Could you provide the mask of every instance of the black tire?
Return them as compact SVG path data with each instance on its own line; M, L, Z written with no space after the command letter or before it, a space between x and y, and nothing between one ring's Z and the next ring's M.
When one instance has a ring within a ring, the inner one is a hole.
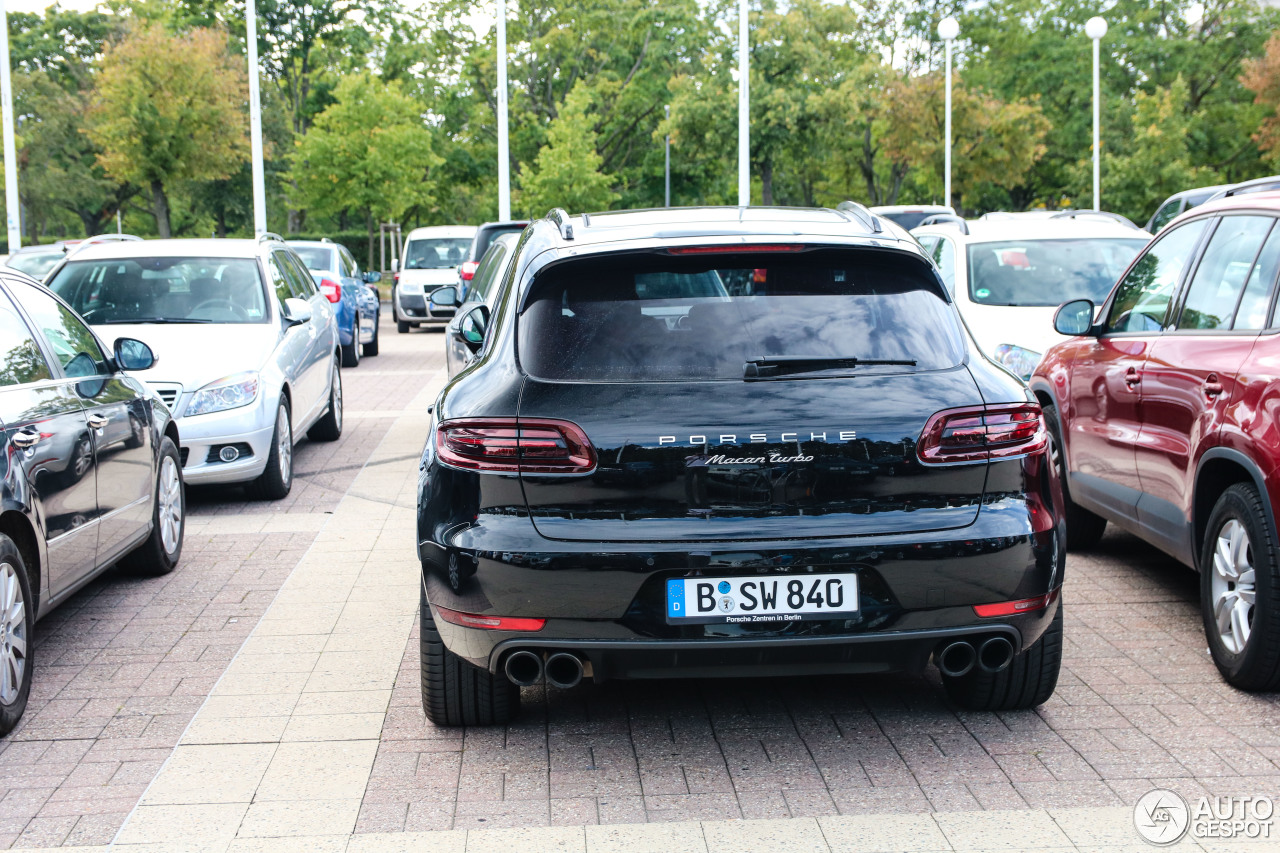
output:
M1280 570L1276 545L1267 519L1266 508L1254 486L1248 483L1238 483L1228 488L1217 501L1207 524L1200 562L1202 615L1211 656L1225 680L1237 688L1253 691L1271 691L1280 688ZM1242 526L1247 538L1242 549L1254 576L1252 607L1246 597L1241 595L1243 622L1251 627L1241 649L1230 649L1219 627L1215 609L1215 579L1237 595L1248 587L1242 583L1229 583L1219 574L1215 561L1219 538L1233 521Z
M374 334L371 341L363 345L363 357L376 357L379 353L379 324L380 316L375 314Z
M180 561L185 527L185 491L182 479L182 468L178 449L167 435L161 441L157 468L152 531L144 542L121 559L120 565L135 574L147 576L161 576L170 573ZM166 461L172 465L172 472L166 470ZM176 527L176 542L172 535L173 527ZM165 538L170 538L168 545Z
M420 591L421 696L425 716L435 725L444 727L505 725L517 715L520 707L520 690L503 676L491 674L486 670L473 666L446 648L437 631L424 592Z
M293 474L293 441L290 406L287 398L282 393L277 413L277 423L273 435L266 467L261 475L246 486L252 497L263 500L278 500L287 496L291 489ZM282 445L287 448L287 457L282 461ZM287 435L281 436L281 430L287 431Z
M32 595L25 562L15 542L8 535L0 534L0 595L7 595L6 581L10 579L9 572L4 570L5 565L12 570L11 580L16 581L16 595L21 597L22 612L12 625L6 624L0 630L0 667L6 668L5 679L16 677L16 688L8 702L0 692L0 736L6 735L14 729L24 713L30 693L34 660L34 639L32 629L35 615Z
M1068 551L1086 550L1096 546L1104 534L1107 523L1106 519L1073 503L1070 496L1067 482L1060 426L1055 405L1048 405L1043 408L1043 413L1048 429L1050 444L1050 458L1055 467L1062 486L1065 508Z
M1061 599L1059 596L1056 612L1049 627L1037 642L1013 658L1008 667L998 673L988 673L976 667L964 676L956 677L942 676L942 682L950 699L957 705L967 710L982 711L1022 710L1035 708L1047 701L1054 692L1061 668L1063 643L1063 616Z
M308 438L317 441L336 441L341 437L343 426L343 404L341 372L336 358L332 365L331 385L327 412L307 431Z
M402 321L397 320L396 324L397 326L397 332L402 334L409 333L410 329L410 325L408 322Z
M359 366L361 355L361 346L358 341L358 325L353 336L353 343L350 345L341 345L341 366L344 368L353 368Z

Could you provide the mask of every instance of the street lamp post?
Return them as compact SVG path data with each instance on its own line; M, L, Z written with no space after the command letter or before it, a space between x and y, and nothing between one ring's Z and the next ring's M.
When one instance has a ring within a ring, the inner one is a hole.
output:
M749 206L750 200L749 148L749 54L748 31L748 0L739 0L739 138L738 142L739 206Z
M498 145L499 220L506 221L511 219L508 113L507 50L506 37L506 0L498 0L497 19L497 72L498 76L497 99Z
M253 191L254 233L260 236L267 231L260 94L259 87L260 75L256 29L256 0L247 0L246 9L248 74L250 107L251 143L251 172Z
M668 131L665 138L665 207L671 207L670 159L670 135L668 126ZM667 104L664 108L665 118L669 124L670 114L670 108Z
M6 0L0 0L0 113L0 130L3 136L3 143L8 251L12 253L21 247L21 227L19 213L19 201L11 81L11 74L7 20Z
M1094 16L1085 23L1085 33L1092 41L1093 122L1093 207L1095 211L1101 210L1100 201L1100 76L1099 72L1100 58L1100 40L1107 32L1107 22L1101 17Z
M949 206L952 204L952 148L953 144L952 121L952 59L953 43L959 32L959 25L955 18L948 16L938 24L938 33L945 43L945 72L946 78L945 101L945 150L944 203Z

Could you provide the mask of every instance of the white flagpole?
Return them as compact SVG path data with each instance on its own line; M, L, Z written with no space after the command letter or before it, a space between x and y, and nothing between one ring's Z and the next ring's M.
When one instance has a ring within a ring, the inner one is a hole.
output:
M12 253L21 247L20 204L18 190L16 151L11 83L11 72L7 23L7 5L5 0L0 0L0 73L0 109L2 113L2 128L8 244L8 251Z
M255 0L246 0L247 46L249 83L251 138L251 157L253 192L254 224L255 235L261 235L267 231L267 219L266 212L259 79L260 74L256 30L256 7Z
M498 0L497 27L497 69L498 77L497 92L498 160L499 220L507 221L511 219L511 203L509 149L507 59L506 26L506 0Z
M750 205L749 140L749 53L748 30L748 0L739 0L739 138L738 142L739 206L746 206Z

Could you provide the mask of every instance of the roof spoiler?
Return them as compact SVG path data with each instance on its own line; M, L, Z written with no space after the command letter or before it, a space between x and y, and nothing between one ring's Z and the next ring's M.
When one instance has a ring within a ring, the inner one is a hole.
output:
M917 227L922 227L930 225L957 225L962 234L967 235L970 233L967 223L964 218L953 214L934 214L921 221Z
M836 210L840 213L845 215L848 220L857 222L873 233L882 233L883 229L878 217L874 214L864 205L851 201L843 201L838 204Z

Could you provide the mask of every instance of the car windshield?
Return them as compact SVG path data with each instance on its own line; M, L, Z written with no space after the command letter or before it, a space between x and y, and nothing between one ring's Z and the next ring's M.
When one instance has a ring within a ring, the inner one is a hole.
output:
M459 266L463 261L472 241L471 237L456 237L458 238L412 239L405 245L403 269L445 269Z
M335 253L333 249L328 247L298 246L290 245L310 270L321 271L334 271L338 269L334 258Z
M1116 281L1147 241L1139 238L1078 238L1072 239L1004 241L971 244L969 248L969 291L971 300L977 304L1012 306L1056 306L1075 299L1088 299L1098 304L1105 300Z
M264 290L256 259L238 258L143 257L102 260L71 261L47 285L93 324L166 323L266 323L268 319Z
M886 253L827 249L800 254L679 256L627 254L581 260L550 268L535 284L518 325L520 362L531 375L548 380L607 381L734 380L803 376L820 378L854 370L944 369L960 364L964 351L959 325L936 277L920 260Z
M43 278L66 255L60 248L47 251L25 253L21 252L11 255L5 263L11 267L38 279Z

